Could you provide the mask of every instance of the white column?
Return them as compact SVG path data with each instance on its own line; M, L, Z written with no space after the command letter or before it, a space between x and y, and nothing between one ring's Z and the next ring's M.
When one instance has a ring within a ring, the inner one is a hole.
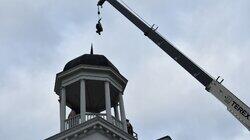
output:
M66 94L65 87L62 87L60 93L61 91L60 96L60 128L61 132L65 130L65 126L66 114Z
M111 117L111 106L110 91L110 83L106 81L104 82L105 84L105 101L106 107L107 121L112 122Z
M117 120L120 120L118 109L118 105L115 105L114 107L114 111L115 117Z
M86 91L85 84L85 80L81 79L83 80L80 80L80 107L81 121L82 123L86 121Z
M123 124L124 131L127 132L127 126L125 112L124 104L123 97L123 96L121 92L119 95L119 102L120 108L121 120Z

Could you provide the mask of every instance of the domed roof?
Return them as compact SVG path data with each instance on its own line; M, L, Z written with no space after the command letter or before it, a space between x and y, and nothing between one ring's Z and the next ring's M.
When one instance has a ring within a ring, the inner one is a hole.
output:
M118 69L104 56L103 55L91 54L85 54L83 55L78 57L68 62L65 66L63 70L64 71L66 71L79 65L86 64L84 65L89 65L100 66L109 67L113 69L115 71L119 73Z

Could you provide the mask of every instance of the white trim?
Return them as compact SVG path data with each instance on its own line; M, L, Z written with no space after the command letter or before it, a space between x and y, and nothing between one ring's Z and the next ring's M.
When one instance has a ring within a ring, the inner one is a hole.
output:
M80 65L72 69L58 73L57 76L59 77L63 77L69 74L71 74L71 73L80 69L88 69L97 70L104 71L108 71L112 72L116 76L122 81L125 83L127 82L127 79L120 74L119 74L111 68L102 66L98 66L86 65Z
M126 133L127 131L127 125L125 111L124 103L122 93L120 93L119 96L119 102L120 108L121 120L123 124L124 130Z
M84 75L89 75L94 76L100 74L105 75L105 78L109 78L110 82L117 88L118 88L118 90L123 92L123 91L125 88L128 81L128 80L119 73L113 70L112 68L100 66L84 65L80 65L66 71L63 71L57 74L56 79L54 90L56 92L58 92L61 86L62 85L64 85L65 87L65 84L63 84L62 83L62 80L68 77L73 77L71 76L80 73L84 73ZM101 77L103 77L102 75ZM76 81L78 81L77 79ZM67 84L68 86L68 83Z
M86 93L85 80L81 79L83 80L80 80L80 108L81 120L82 122L81 123L86 121L86 115L85 117L86 111Z
M62 86L67 86L71 84L81 80L82 79L89 80L104 81L108 81L114 86L121 92L123 91L123 90L122 86L118 83L111 77L109 75L101 74L86 73L80 72L82 73L78 73L78 74L71 77L67 78L63 80L62 81Z
M60 128L61 132L65 130L65 123L64 123L66 119L66 92L65 87L63 87L61 88L60 97Z
M111 119L111 106L110 91L110 83L106 81L105 82L105 103L106 107L107 121L109 122L113 121Z

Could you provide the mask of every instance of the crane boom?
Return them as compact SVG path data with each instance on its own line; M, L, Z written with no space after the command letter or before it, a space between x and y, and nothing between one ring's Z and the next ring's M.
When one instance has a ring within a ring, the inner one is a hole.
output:
M204 85L206 90L211 93L220 101L227 107L228 111L232 113L250 132L250 108L233 94L216 79L209 75L206 71L201 68L190 59L186 56L173 45L159 33L154 28L154 27L149 25L145 22L139 17L122 4L116 0L99 0L98 5L98 6L102 6L105 1L109 2L109 3L129 20L143 32L145 36L146 36L151 40L157 45L172 58L187 71L196 79L203 85Z

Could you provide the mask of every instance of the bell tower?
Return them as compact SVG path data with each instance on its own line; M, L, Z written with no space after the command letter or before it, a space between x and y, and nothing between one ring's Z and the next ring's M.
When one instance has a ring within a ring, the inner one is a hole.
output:
M56 77L54 92L59 96L60 112L60 133L47 139L50 140L68 140L72 139L77 140L100 139L119 139L132 140L137 139L137 134L128 129L128 123L126 120L125 110L123 98L125 88L128 81L106 57L102 55L93 54L93 49L90 54L85 54L70 61L66 64L62 72L58 73ZM66 117L66 106L71 109L71 113Z

